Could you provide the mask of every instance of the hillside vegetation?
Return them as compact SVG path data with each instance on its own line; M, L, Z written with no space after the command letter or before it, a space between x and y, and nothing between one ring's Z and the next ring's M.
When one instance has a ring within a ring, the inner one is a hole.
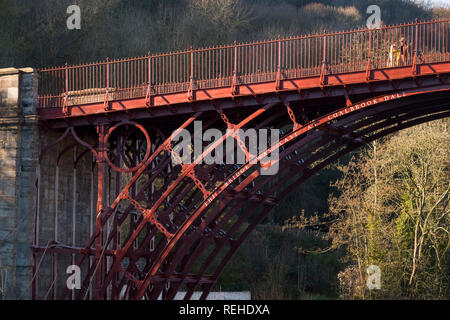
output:
M310 33L325 29L330 30L343 30L363 26L367 17L366 10L369 5L380 5L383 24L389 24L413 21L415 18L429 19L435 16L448 16L448 10L432 11L411 1L401 0L223 0L41 0L0 0L0 67L19 66L39 67L102 60L106 58L143 55L149 52L162 52L184 49L190 47L209 46L226 43L272 38L278 35L294 35ZM81 7L81 30L68 30L65 23L69 16L66 12L68 5L77 4Z
M253 298L267 299L386 298L450 298L448 179L449 139L448 122L440 121L407 130L342 159L339 165L328 168L311 178L285 200L249 238L233 258L214 290L251 290ZM369 5L380 5L383 24L390 24L437 18L450 17L449 9L431 9L413 1L401 0L118 0L0 0L0 67L40 67L76 63L159 52L173 51L187 48L211 46L235 41L242 42L323 31L344 30L364 26L367 17L366 10ZM376 294L365 289L365 268L371 264L378 264L384 277L382 290ZM67 6L77 3L81 9L81 30L67 30ZM373 168L378 168L376 179Z

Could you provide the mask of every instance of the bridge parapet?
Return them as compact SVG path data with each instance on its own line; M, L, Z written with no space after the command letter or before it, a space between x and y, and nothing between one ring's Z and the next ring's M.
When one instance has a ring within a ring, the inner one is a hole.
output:
M330 33L323 32L316 34L248 43L239 43L208 48L193 49L163 54L149 54L145 56L104 61L96 63L47 68L40 71L39 99L40 108L62 108L65 115L69 115L69 106L88 104L103 102L107 112L110 102L136 98L145 98L146 107L153 107L153 97L184 92L188 101L196 100L196 91L230 87L230 95L240 95L239 88L253 84L274 82L276 91L283 89L283 83L295 79L318 77L317 86L327 85L327 76L331 75L359 72L365 72L364 82L372 80L372 71L409 66L413 77L420 72L418 65L450 61L449 40L449 19L433 21L416 21L412 23L390 26L384 26L378 29L360 29ZM391 49L394 44L398 47L398 52ZM396 54L401 50L405 50L405 55ZM400 43L402 39L407 42L404 47Z

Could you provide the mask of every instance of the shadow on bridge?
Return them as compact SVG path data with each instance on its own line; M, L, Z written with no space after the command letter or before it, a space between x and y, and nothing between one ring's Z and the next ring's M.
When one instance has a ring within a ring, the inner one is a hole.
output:
M358 30L196 50L77 66L41 70L40 119L52 128L66 128L62 136L45 149L40 159L40 166L52 161L49 152L56 158L56 171L47 164L45 170L38 170L36 222L40 220L42 206L51 207L39 182L43 179L55 179L54 220L54 234L43 232L43 226L36 223L37 240L34 247L36 277L33 287L34 299L42 298L52 289L52 298L139 299L173 299L178 291L185 291L187 300L199 286L205 299L230 259L248 235L286 195L319 170L351 151L365 144L405 128L449 116L450 78L449 21L444 20L385 27L378 30ZM216 128L222 133L214 142L203 143L201 152L192 151L194 163L175 164L173 139L183 128L192 133L192 146L196 140L195 121L202 121L203 129ZM280 129L281 139L255 154L250 153L251 143L234 134L240 129ZM242 164L207 164L203 160L221 145L232 141L231 153L244 152L247 160ZM391 66L386 44L397 41L405 36L413 49L403 65ZM64 270L70 262L81 267L83 278L80 290L68 290L57 270ZM90 185L85 182L87 198L76 196L80 187L78 165L89 168ZM262 170L275 164L280 168L275 176L261 174ZM58 233L72 235L72 244L58 242ZM75 195L65 208L59 208L60 198L68 198L69 191ZM81 233L75 229L80 222L90 223L90 231ZM42 271L38 262L45 259L52 272ZM72 182L73 188L58 192L58 185ZM68 211L72 216L71 222L57 220ZM279 152L277 163L267 161L267 156ZM77 210L88 198L90 203L81 213ZM64 162L71 171L59 172ZM39 280L40 272L47 273Z

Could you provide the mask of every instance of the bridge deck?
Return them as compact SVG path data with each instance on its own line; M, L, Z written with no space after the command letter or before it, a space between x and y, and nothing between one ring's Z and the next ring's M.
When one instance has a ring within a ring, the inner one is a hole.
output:
M202 299L206 297L238 248L259 223L299 185L336 160L361 146L408 127L449 116L450 79L449 20L384 27L378 30L356 30L340 33L315 35L165 54L40 70L39 115L51 127L67 126L66 130L51 130L49 137L60 136L40 152L37 169L34 252L33 298L47 297L52 292L53 299L86 299L89 294L96 299L156 299L162 294L163 299L173 299L178 291L188 289L185 298L189 299L198 287L202 290ZM238 128L277 128L282 137L255 151L233 130ZM170 160L177 156L172 143L174 129L192 132L189 138L194 147L185 152L195 157L193 162L177 164ZM208 164L205 160L220 144L235 139L227 154L244 151L245 163ZM81 290L70 290L61 274L70 260L81 268L83 279ZM207 128L217 128L221 135L208 145L200 143L200 154L196 154L196 121L204 121ZM390 57L390 45L403 37L408 40L410 53L403 62ZM277 175L266 175L260 169L276 166ZM88 130L76 130L75 125L93 124ZM45 255L47 268L38 268ZM149 118L144 121L118 121L139 118ZM220 114L197 112L216 109ZM265 162L269 153L276 157Z
M282 92L294 92L303 96L316 89L319 95L333 95L332 89L325 93L324 88L343 87L346 94L362 93L388 87L401 89L402 84L395 84L396 80L407 79L424 79L431 75L436 76L450 72L449 29L450 19L435 21L425 21L393 26L386 26L376 30L362 29L336 33L326 33L242 44L236 44L203 49L190 49L185 51L114 60L81 65L56 67L40 70L39 93L39 115L42 120L76 120L79 124L93 122L86 117L104 116L106 112L119 119L124 112L134 112L133 117L145 117L170 114L182 110L192 113L192 102L219 100L224 101L234 99L233 105L246 103L242 100L237 103L236 97L251 97L259 99L264 95ZM390 46L395 43L399 46L401 38L406 38L409 54L404 61L392 55ZM204 108L217 107L217 102L206 104ZM337 90L334 94L343 95L343 90ZM202 103L196 103L195 108L202 108Z

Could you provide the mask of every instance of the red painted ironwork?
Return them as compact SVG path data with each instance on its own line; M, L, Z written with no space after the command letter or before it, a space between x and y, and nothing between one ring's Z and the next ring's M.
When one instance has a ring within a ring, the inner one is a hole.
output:
M316 76L320 76L320 84L325 84L326 73L336 74L381 69L389 67L389 44L405 37L408 43L410 50L414 49L414 58L408 57L406 65L417 65L417 53L420 52L421 63L430 63L445 62L449 60L448 44L449 40L449 19L444 20L416 22L407 24L383 27L379 29L363 29L344 32L327 33L250 43L229 45L161 54L148 55L140 57L111 60L96 63L50 68L40 70L39 94L39 108L65 107L66 103L70 105L77 105L103 102L106 110L110 101L142 97L149 104L150 96L181 92L187 92L188 100L193 100L196 90L226 87L232 86L232 93L236 94L237 85L260 83L274 80L278 90L285 80Z
M54 299L172 299L182 287L188 300L199 285L205 299L233 254L248 235L289 192L323 167L361 145L396 131L419 123L449 116L450 78L448 19L384 27L378 30L363 29L337 33L329 33L202 49L191 49L181 52L107 61L100 63L40 70L40 118L56 127L67 126L66 131L40 155L40 162L67 139L73 139L56 154L54 231L50 239L40 228L41 205L45 205L40 185L50 175L38 168L36 215L35 220L33 298L46 298L51 291ZM182 163L173 149L172 141L184 128L193 133L194 120L202 120L207 126L221 129L222 137L203 147L199 155L192 150L193 163ZM72 215L71 226L60 226L58 194L61 167L64 161L73 162ZM237 130L246 128L277 128L284 132L279 142L253 155L247 142L240 139ZM78 188L77 169L85 160L91 164L90 211L78 213L76 195ZM229 138L236 144L226 153L242 151L245 155L245 164L204 164L203 160ZM388 66L388 42L397 41L404 36L415 50L402 65ZM83 270L82 288L77 291L67 289L60 271L66 255ZM89 215L90 229L80 237L75 227L77 215ZM77 135L75 125L95 126L96 134L90 134L91 145ZM58 227L72 227L70 245L58 240ZM275 176L260 175L260 169L279 164L279 173ZM51 255L52 272L49 278L40 265L47 255ZM267 153L280 152L279 161L266 161ZM76 145L81 145L83 151L79 153ZM67 157L72 149L75 155Z

